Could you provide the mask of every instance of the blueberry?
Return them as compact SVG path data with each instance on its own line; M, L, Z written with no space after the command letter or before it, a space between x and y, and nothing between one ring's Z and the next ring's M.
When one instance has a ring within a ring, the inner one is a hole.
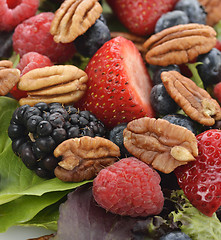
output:
M201 78L205 85L210 85L215 84L221 81L221 53L218 49L214 48L212 50L205 54L199 55L197 59L197 62L201 62L202 64L197 65L198 72Z
M161 77L161 73L164 71L175 71L180 72L180 70L179 66L174 64L175 65L169 65L164 67L160 66L156 66L158 67L154 69L156 70L154 70L152 79L153 85L155 85L161 83L162 83Z
M108 138L109 138L109 140L116 144L120 149L121 154L121 158L131 156L131 155L127 150L124 145L123 130L127 127L127 123L123 123L119 124L112 129L110 130Z
M196 135L198 133L197 129L198 129L197 123L195 122L190 118L184 115L180 114L168 114L170 115L165 115L162 119L169 121L170 123L178 125L186 128L192 132Z
M161 83L154 86L153 87L151 91L150 98L151 104L153 108L156 112L157 113L161 115L164 115L176 112L179 108L179 107L176 103L170 96L167 92L163 84L164 83Z
M167 234L159 238L161 239L158 240L191 240L191 238L189 236L182 232L176 231L168 233Z
M173 26L183 24L187 24L189 23L189 19L185 12L183 11L177 10L173 10L175 11L171 11L164 14L159 18L155 26L155 33L159 32L167 28L169 28Z
M74 44L78 52L84 56L85 57L92 57L103 44L111 39L110 32L110 31L106 24L102 21L98 19L97 19L94 25L93 25L82 35L78 37L74 40Z
M189 19L190 23L193 23L206 24L206 17L207 15L203 7L198 1L199 0L179 0L175 6L174 10L178 10L183 11L185 12Z

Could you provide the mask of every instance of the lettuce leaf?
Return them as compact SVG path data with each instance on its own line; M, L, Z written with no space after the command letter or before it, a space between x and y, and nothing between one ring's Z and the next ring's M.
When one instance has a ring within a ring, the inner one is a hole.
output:
M11 117L14 111L18 105L17 101L8 97L0 97L0 205L11 201L24 195L31 195L40 196L44 194L44 193L70 190L88 182L88 181L81 182L77 183L67 183L55 178L48 180L38 177L35 173L28 169L26 167L21 160L21 159L14 154L11 147L11 141L8 136L7 131L8 127L10 123Z
M215 25L214 29L216 30L217 34L218 41L219 39L221 42L221 21L220 21Z
M190 236L192 240L217 240L221 239L221 223L217 217L215 213L214 213L212 217L209 217L205 215L200 212L194 207L192 205L189 201L184 194L182 190L177 190L179 191L174 191L171 196L172 199L178 203L178 211L172 211L170 215L173 219L174 222L178 222L181 223L180 228L183 232Z
M36 196L24 196L17 199L8 203L4 204L0 206L0 223L1 221L0 228L0 232L4 232L5 231L10 227L14 225L17 225L26 222L30 220L40 211L50 205L53 204L58 201L65 196L68 192L66 191L59 191L61 192L57 192L49 193L45 194L40 197Z

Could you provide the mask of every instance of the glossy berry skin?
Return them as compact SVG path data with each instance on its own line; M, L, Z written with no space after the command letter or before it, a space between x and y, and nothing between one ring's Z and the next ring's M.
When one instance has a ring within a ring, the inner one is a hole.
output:
M27 19L35 15L39 6L39 0L18 0L1 0L0 9L1 14L0 15L0 31L9 31L13 30L16 26L26 19Z
M159 32L167 28L177 25L183 24L187 24L189 23L189 19L185 12L183 11L177 10L173 10L175 11L171 11L164 14L159 18L155 26L155 33Z
M80 36L75 39L74 44L76 48L77 51L85 57L89 57L91 58L103 44L111 39L110 32L110 31L107 25L102 21L98 19L97 19L94 25L91 26L84 34Z
M215 97L221 105L221 82L219 82L219 83L215 85L213 89L213 93Z
M192 119L187 116L180 114L168 114L161 118L164 119L170 122L170 123L178 125L186 128L192 132L196 135L197 133L197 125Z
M33 69L40 68L48 66L52 66L53 64L50 59L46 56L38 53L36 52L27 52L29 53L24 54L16 67L17 68L21 71L21 76ZM27 96L27 92L25 91L19 90L17 87L17 85L15 85L10 92L10 93L14 98L18 100Z
M119 124L112 129L110 130L108 138L109 138L109 140L116 144L120 149L121 154L121 158L132 156L131 155L127 150L124 145L123 130L127 127L127 123L121 123L123 124Z
M179 167L174 170L178 180L178 183L193 206L195 207L204 214L211 217L216 210L220 207L221 203L221 173L221 130L216 129L212 129L197 135L198 147L198 155L195 161L190 162L187 164Z
M133 217L142 216L146 216L158 214L162 211L164 200L163 194L159 185L160 181L160 177L158 173L153 169L143 162L133 157L122 159L106 168L101 170L96 177L93 182L93 195L97 203L107 211L124 216L124 215L128 215Z
M153 71L153 74L152 79L153 85L158 85L156 84L162 83L161 77L161 73L164 71L176 71L180 72L180 70L179 66L174 64L175 65L169 65L164 67L160 66L155 67Z
M63 63L66 61L71 59L74 55L76 51L75 47L74 47L73 43L69 43L65 44L61 43L54 43L53 37L50 33L50 28L54 15L52 12L43 12L36 15L24 21L18 25L15 29L13 36L13 45L14 51L22 57L25 53L30 52L37 52L50 58L53 63Z
M164 87L163 83L161 83L154 86L151 91L150 98L151 104L156 113L157 113L160 115L164 115L172 113L175 113L179 108L179 107L176 103L170 96L167 92L165 87Z
M26 166L28 168L34 171L39 177L48 178L54 177L54 169L60 160L53 156L54 149L62 142L73 137L89 136L93 137L97 136L104 137L106 133L103 123L97 120L97 118L88 111L80 111L72 106L64 106L60 103L55 103L47 104L43 102L40 102L32 107L28 105L21 106L14 111L8 130L8 135L12 141L12 149L16 155L20 157ZM74 113L76 117L74 124L71 123L71 117Z
M146 1L140 0L107 0L107 1L122 24L132 33L138 35L145 36L153 33L155 25L160 16L165 13L173 10L175 4L176 4L177 0L150 0Z
M189 19L190 23L193 23L206 24L206 13L204 9L201 4L200 4L198 0L179 0L175 6L174 10L178 10L183 11L185 12Z
M182 232L176 231L175 232L171 232L159 238L161 239L158 240L191 240L191 238L189 236Z
M201 78L205 85L210 85L215 84L221 81L221 53L217 48L213 48L212 50L205 54L199 55L197 59L197 62L202 62L202 64L200 64L197 66L198 72Z
M90 60L85 70L88 76L88 80L87 84L88 88L83 98L74 105L82 110L86 109L93 113L94 115L104 123L106 127L110 129L120 123L128 122L136 118L147 116L154 117L154 112L150 104L149 98L152 85L151 80L140 54L134 44L130 41L122 37L116 37L105 43Z

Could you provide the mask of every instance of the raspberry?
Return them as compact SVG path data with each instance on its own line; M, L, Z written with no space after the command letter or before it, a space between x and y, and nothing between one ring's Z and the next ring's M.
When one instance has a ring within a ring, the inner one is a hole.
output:
M13 36L13 47L16 53L20 54L22 56L28 52L37 52L41 54L49 57L52 62L57 63L62 63L68 60L73 57L73 56L76 51L73 43L66 43L68 44L58 43L54 42L53 37L50 33L50 27L54 14L51 12L43 12L26 20L20 24L16 27Z
M36 52L29 52L25 54L24 54L19 63L17 66L17 68L21 71L21 75L23 75L29 71L34 69L43 67L48 66L52 66L53 64L50 59L46 56L43 55Z
M93 194L96 202L102 207L108 211L116 214L123 215L128 215L133 217L142 216L146 216L159 214L162 210L164 203L164 198L159 184L161 180L159 174L155 170L151 168L146 164L133 157L132 157L122 159L114 164L100 171L93 183Z
M36 68L39 68L47 66L51 66L53 65L51 61L48 57L35 52L30 52L25 54L24 54L19 63L17 66L17 68L21 71L21 75L23 75L29 71ZM15 85L10 92L12 96L18 100L21 98L28 96L26 91L22 91L17 89L17 85Z
M8 31L12 30L19 24L26 19L27 19L35 15L37 10L39 6L39 0L1 0L0 7L0 30L3 31Z

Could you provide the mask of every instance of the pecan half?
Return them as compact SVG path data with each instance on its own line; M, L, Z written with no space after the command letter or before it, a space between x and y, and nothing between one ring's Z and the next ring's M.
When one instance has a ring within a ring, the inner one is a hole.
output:
M103 10L101 6L97 0L67 0L62 3L60 7L55 13L55 15L51 24L50 32L54 37L54 41L58 43L60 42L64 43L68 43L73 41L80 35L81 35L87 31L89 27L91 27L100 16Z
M131 154L139 159L144 162L151 165L156 169L165 173L169 173L173 171L178 166L186 164L190 161L193 161L198 154L197 141L195 136L192 132L185 128L171 123L165 120L146 117L134 120L128 123L127 128L125 128L123 133L124 137L124 144L126 148Z
M199 0L200 4L204 7L207 14L206 22L208 25L213 26L221 20L221 1L219 0Z
M13 65L11 61L3 60L1 61L0 62L0 95L3 96L9 93L9 92L18 82L20 78L20 71L17 69L12 68Z
M153 35L148 39L146 41L143 46L147 51L145 58L149 64L165 66L172 64L180 64L189 62L195 59L198 55L203 54L208 52L215 46L216 42L216 34L215 30L211 27L206 25L200 24L185 24L175 26L165 29L160 32Z
M88 180L94 178L99 171L105 167L111 165L117 160L120 155L120 150L118 146L109 140L101 137L97 137L93 138L88 136L86 136L79 138L69 139L61 143L54 151L54 156L58 157L62 156L62 161L59 162L59 166L55 168L55 176L63 181L70 182L79 182L84 180Z
M13 63L11 61L7 60L1 60L0 63L0 70L6 68L12 68L13 67Z
M18 83L18 87L20 90L27 91L27 97L19 100L20 105L28 104L32 106L37 103L42 101L47 103L56 102L60 102L64 104L69 104L78 101L84 94L87 88L86 81L87 83L88 78L87 74L82 70L74 66L70 65L56 65L32 70L23 75Z
M161 72L161 78L163 83L168 93L190 118L202 124L207 126L211 126L215 124L215 120L221 120L221 109L217 101L211 97L209 93L205 90L199 87L190 79L182 75L176 71L169 71L167 72Z

